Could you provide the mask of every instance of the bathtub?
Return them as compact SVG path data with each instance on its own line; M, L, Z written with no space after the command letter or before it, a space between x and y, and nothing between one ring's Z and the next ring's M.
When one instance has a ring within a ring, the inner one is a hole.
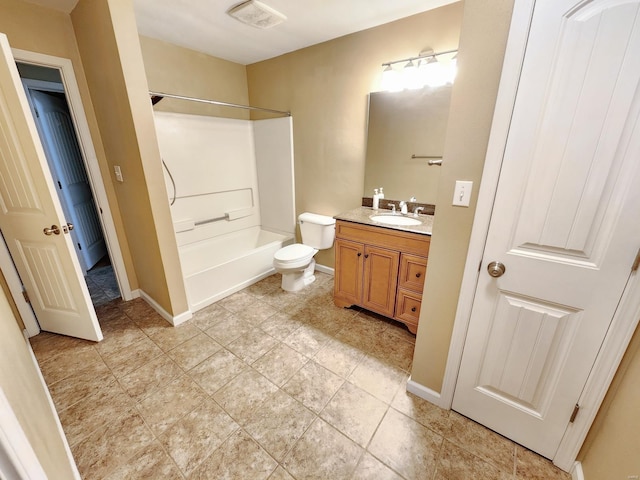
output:
M293 242L293 237L263 230L257 226L234 232L178 247L190 311L195 312L264 278L275 272L272 264L274 253L279 249Z

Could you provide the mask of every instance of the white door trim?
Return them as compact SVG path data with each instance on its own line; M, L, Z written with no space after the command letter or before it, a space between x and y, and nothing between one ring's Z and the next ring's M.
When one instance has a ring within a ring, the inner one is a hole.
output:
M47 476L38 459L1 387L0 388L0 478L5 478L8 480L46 480Z
M64 58L18 49L12 49L15 60L40 66L59 69L75 127L90 183L95 199L102 213L100 217L108 250L123 300L129 300L133 298L115 228L104 184L90 132L79 89L71 60Z
M443 382L437 404L444 408L451 408L479 273L478 268L483 256L495 196L519 81L535 0L523 0L515 3L497 100L470 241ZM566 471L570 471L614 376L638 322L640 314L640 282L636 273L630 279L623 294L622 301L613 319L579 402L581 410L574 423L570 425L553 460L554 464Z

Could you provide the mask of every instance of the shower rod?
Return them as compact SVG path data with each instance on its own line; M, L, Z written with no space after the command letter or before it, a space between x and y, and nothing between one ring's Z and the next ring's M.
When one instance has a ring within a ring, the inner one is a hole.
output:
M149 91L149 95L152 97L169 98L185 100L222 106L252 110L258 110L286 116L291 116L291 112L264 108L260 107L256 107L238 104L206 99L166 93Z

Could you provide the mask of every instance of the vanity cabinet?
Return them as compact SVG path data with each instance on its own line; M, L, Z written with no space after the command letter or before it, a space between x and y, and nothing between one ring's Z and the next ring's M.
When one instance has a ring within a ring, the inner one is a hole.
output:
M336 224L334 295L334 303L341 307L356 305L405 323L411 332L415 333L417 329L429 247L430 237L426 235L338 220Z

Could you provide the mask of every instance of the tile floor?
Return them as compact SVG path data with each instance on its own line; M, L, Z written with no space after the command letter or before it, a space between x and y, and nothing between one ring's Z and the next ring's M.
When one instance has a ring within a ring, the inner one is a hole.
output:
M414 349L414 337L401 325L363 311L334 307L332 300L332 277L320 273L316 282L300 294L281 292L276 274L197 313L193 320L173 329L141 300L124 303L118 300L97 308L105 339L97 344L43 332L31 340L83 479L355 479L489 479L569 479L547 461L454 412L442 410L404 391Z
M85 279L94 307L101 306L121 297L114 271L109 259L106 257L87 272Z

